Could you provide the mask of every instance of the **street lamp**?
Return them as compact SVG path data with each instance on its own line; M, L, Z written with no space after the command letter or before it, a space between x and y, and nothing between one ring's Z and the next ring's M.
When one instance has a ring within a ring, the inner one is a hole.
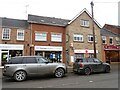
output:
M95 37L95 36L94 23L94 17L93 8L94 4L93 1L89 4L91 4L92 16L92 23L93 35L93 40L94 52L94 58L97 58L96 51L96 50Z

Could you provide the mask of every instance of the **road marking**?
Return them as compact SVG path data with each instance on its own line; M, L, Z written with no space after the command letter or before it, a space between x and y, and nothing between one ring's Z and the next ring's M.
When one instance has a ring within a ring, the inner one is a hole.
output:
M94 81L88 81L92 83Z

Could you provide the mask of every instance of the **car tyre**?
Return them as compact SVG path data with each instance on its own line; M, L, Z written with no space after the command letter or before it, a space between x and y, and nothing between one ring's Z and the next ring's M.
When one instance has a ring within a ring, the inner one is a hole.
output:
M110 73L110 67L108 66L106 66L105 71L105 73Z
M16 73L15 71L14 78L15 80L21 82L19 81L24 81L25 80L27 76L25 71L17 71Z
M55 70L55 77L59 78L63 77L65 73L64 69L60 68L59 68Z
M86 75L90 75L91 73L91 72L90 68L85 68L84 71L85 76Z

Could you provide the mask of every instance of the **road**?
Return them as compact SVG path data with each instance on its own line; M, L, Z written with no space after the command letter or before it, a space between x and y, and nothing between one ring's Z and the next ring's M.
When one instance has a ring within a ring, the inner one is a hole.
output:
M88 76L84 75L78 75L71 72L68 73L65 77L61 78L55 78L51 76L47 77L49 76L42 77L38 77L30 78L23 82L17 82L9 78L3 77L2 82L2 87L5 88L118 88L118 67L119 66L115 65L110 66L112 67L111 73L101 73L93 74Z

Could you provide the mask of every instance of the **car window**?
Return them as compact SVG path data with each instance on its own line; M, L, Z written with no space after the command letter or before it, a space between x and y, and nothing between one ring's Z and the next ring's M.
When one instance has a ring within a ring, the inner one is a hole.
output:
M95 64L96 63L100 63L100 60L99 60L95 58L94 59Z
M88 61L84 58L80 58L75 60L77 61L75 62L86 62Z
M22 57L15 57L17 58L12 58L6 63L9 64L21 64L23 59Z
M41 57L36 57L37 62L40 63L44 63L48 62L45 58Z
M36 57L24 57L23 60L22 64L23 63L37 63L36 59L34 58Z
M87 58L87 61L90 62L94 62L94 59L92 58Z

